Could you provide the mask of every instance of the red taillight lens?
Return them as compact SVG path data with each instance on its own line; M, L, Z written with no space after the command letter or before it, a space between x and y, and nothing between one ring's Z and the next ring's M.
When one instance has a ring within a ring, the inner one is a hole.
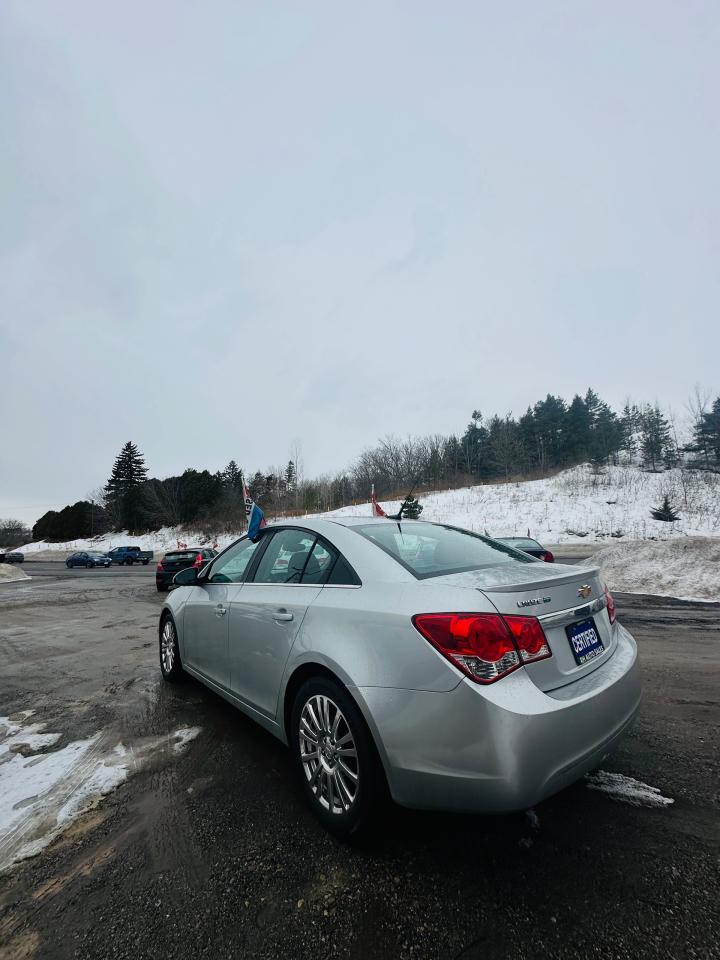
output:
M614 599L607 586L604 586L604 593L607 603L607 610L609 618L611 624L615 622L616 616L616 607Z
M480 683L491 683L505 676L526 662L551 656L542 628L535 617L502 617L496 614L445 614L418 614L411 619L415 627L435 648L474 681Z
M202 554L198 553L194 562L193 565L194 568L199 569L202 565Z
M554 562L554 556L552 552L547 550L546 550L544 554L543 559L545 562L550 562L550 563Z
M162 559L158 562L157 567L155 571L160 572L164 570L163 561Z
M552 656L551 652L541 625L537 618L524 616L505 616L503 619L509 628L514 640L523 663L531 662Z

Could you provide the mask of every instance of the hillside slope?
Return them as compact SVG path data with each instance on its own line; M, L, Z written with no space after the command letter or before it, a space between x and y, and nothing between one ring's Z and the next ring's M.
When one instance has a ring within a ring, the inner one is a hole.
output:
M424 519L454 524L494 536L530 534L546 544L581 544L636 540L696 537L720 537L720 475L673 470L658 474L646 473L635 467L609 467L596 476L588 466L580 466L543 480L481 485L420 495ZM211 542L213 538L202 537L195 531L165 528L140 536L117 533L63 543L36 542L20 548L26 553L88 549L104 550L129 543L160 553L175 547L178 539L192 545ZM660 504L665 493L669 495L681 519L671 524L650 519L650 510ZM366 502L315 516L370 515L370 503ZM220 547L224 547L244 531L217 536ZM398 510L399 501L381 501L389 513Z
M720 536L720 475L673 470L658 474L646 473L635 467L608 467L597 475L586 465L566 470L551 478L541 480L490 484L421 495L423 518L453 524L494 536L525 535L529 529L532 536L546 543L579 543L695 536ZM651 510L660 504L666 492L682 518L673 524L651 519ZM369 503L334 511L328 515L361 515L370 513ZM396 512L400 502L382 503L387 512Z

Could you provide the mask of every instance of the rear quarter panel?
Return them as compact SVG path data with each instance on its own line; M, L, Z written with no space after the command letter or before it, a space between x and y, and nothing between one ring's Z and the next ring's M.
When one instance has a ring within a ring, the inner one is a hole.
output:
M441 692L451 690L460 682L462 675L416 630L411 621L413 615L424 612L463 611L493 612L493 607L479 591L434 586L428 580L405 584L376 582L357 587L324 587L310 608L294 645L288 665L288 676L303 663L318 662L337 673L347 685L361 687L370 686L402 688Z

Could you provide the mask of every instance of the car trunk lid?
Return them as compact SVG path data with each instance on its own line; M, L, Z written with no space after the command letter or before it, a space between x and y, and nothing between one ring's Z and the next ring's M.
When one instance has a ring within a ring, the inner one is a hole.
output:
M167 571L173 571L175 572L193 565L196 561L199 551L193 550L178 554L166 555L162 561L163 568Z
M437 578L436 583L473 588L484 594L500 614L533 616L539 618L552 652L552 657L524 666L529 675L540 689L548 691L572 682L591 672L612 654L615 644L615 632L609 620L603 582L597 567L582 567L559 564L550 565L540 562L523 564L508 563L488 568ZM572 628L578 653L577 658L567 628ZM595 645L593 629L603 646Z

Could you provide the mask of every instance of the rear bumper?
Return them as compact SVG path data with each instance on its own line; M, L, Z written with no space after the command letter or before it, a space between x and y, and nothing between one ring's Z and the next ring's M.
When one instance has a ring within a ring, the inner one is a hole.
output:
M630 634L618 625L618 642L613 656L589 676L549 694L541 692L522 669L494 685L481 687L463 679L451 692L441 693L366 687L354 690L374 734L385 766L391 793L398 804L416 808L474 812L503 812L526 809L567 786L601 763L632 725L640 704L640 682L636 645Z

